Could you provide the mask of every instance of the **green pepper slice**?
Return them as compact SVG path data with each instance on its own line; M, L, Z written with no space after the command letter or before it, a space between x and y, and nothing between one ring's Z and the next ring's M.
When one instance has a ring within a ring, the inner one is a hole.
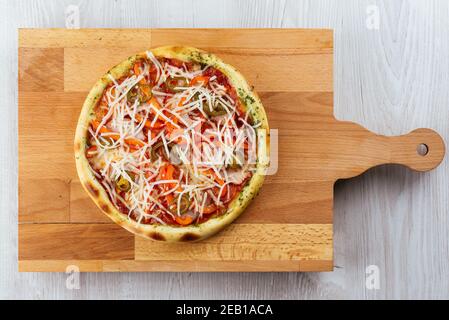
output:
M211 109L209 103L205 102L204 104L203 102L203 110L208 116L212 117L225 115L227 113L223 106L213 106L211 111Z
M122 175L117 179L116 184L117 189L120 191L126 192L130 190L131 186L130 182ZM134 181L135 177L135 175L131 172L126 171L127 175Z
M156 161L159 157L159 156L162 151L162 155L167 161L169 160L169 156L166 152L163 142L160 141L153 146L152 145L151 154L151 159L152 161Z
M183 91L179 89L175 89L178 87L182 87L187 85L187 82L185 78L181 77L170 77L166 83L167 88L171 91L174 92L178 92Z
M191 202L188 195L187 194L183 194L180 201L180 214L184 214L189 209ZM176 196L172 204L169 205L169 211L174 214L177 214L178 212L177 208L178 204L178 200L180 196L179 194L178 196Z

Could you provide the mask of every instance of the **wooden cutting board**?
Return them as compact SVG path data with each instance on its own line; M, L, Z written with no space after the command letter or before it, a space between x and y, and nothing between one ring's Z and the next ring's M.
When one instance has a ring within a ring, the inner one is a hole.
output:
M420 171L430 170L440 163L444 155L444 143L437 133L427 129L420 129L402 137L386 137L373 134L354 123L336 121L333 115L333 31L312 29L232 29L159 29L155 30L109 29L73 30L55 29L21 29L19 36L19 271L65 271L68 265L76 265L83 271L329 271L333 269L333 242L332 223L333 187L336 180L355 176L374 166L386 163L399 163ZM137 237L109 221L96 207L81 187L76 172L73 153L74 132L81 106L91 86L111 67L133 54L161 45L188 45L208 50L239 69L260 95L268 114L270 126L279 130L278 173L268 177L259 195L242 216L226 230L211 238L198 243L166 244ZM417 149L422 143L427 146L427 155L418 154Z

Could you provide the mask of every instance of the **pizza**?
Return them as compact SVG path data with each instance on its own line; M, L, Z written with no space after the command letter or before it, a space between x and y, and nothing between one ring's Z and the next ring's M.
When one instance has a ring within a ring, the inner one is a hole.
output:
M131 232L154 240L174 242L200 240L212 235L227 226L239 216L257 194L263 182L269 159L269 128L265 111L258 96L239 72L213 54L192 47L160 47L133 56L108 71L92 88L83 105L76 130L74 146L77 171L82 185L99 208L112 220Z

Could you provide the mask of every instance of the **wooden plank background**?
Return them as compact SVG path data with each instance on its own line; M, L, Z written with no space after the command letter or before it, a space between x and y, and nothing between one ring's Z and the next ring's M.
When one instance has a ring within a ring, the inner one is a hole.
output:
M19 271L65 271L64 259L75 265L82 264L82 271L112 271L114 261L122 265L131 260L126 270L144 270L145 262L149 264L148 270L167 271L164 263L169 262L169 270L190 271L330 271L333 267L332 219L333 185L336 179L358 170L358 162L368 167L372 159L356 153L358 141L367 138L357 126L337 122L333 116L333 31L320 29L249 30L243 29L133 29L109 30L21 29L19 35ZM266 107L271 127L279 130L279 168L275 176L268 176L259 196L232 227L212 238L193 244L189 243L177 244L158 243L138 237L116 226L99 211L82 188L75 169L72 147L75 128L83 101L93 84L110 68L129 56L152 47L184 44L187 36L190 45L214 52L248 76L248 80L256 89ZM329 160L331 150L345 143L353 146L339 152ZM296 70L294 82L286 85L286 75ZM90 264L85 260L98 260L102 264ZM273 48L269 39L275 39Z
M66 274L18 274L17 269L17 58L17 27L64 27L64 8L70 4L79 4L82 27L312 27L335 29L335 113L337 118L357 122L378 133L395 135L405 133L417 127L435 128L447 141L449 137L447 121L449 117L449 56L449 41L447 37L449 6L446 0L373 1L367 0L329 1L215 1L181 2L168 0L161 2L133 1L55 1L41 0L5 2L0 3L0 34L5 43L0 55L4 62L0 76L1 116L0 171L1 184L0 203L0 297L5 298L216 298L272 298L276 299L309 298L447 298L449 277L449 236L447 230L449 219L449 166L447 158L436 171L424 174L415 173L398 166L376 168L358 178L338 183L335 189L335 272L328 274L278 274L266 273L244 274L235 273L211 274L82 274L80 290L68 290L65 286ZM379 266L380 290L370 290L365 286L366 268L370 265ZM367 11L374 12L378 9L380 22L379 29L366 28Z

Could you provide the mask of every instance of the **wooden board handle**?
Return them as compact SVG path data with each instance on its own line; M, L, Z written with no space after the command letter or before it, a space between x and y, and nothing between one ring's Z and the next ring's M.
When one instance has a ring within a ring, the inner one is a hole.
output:
M346 169L336 171L337 179L347 179L361 174L367 170L373 167L386 164L397 164L406 166L413 170L424 172L436 168L443 160L445 153L445 144L441 136L431 129L417 129L407 134L400 136L384 136L373 133L357 124L350 122L339 122L343 130L348 134L339 138L337 134L328 144L326 150L330 149L334 155L338 154L333 163L331 164L333 168L337 167ZM340 148L344 145L343 149Z
M424 172L435 168L440 164L444 157L445 153L445 145L441 136L433 130L420 128L401 136L391 136L371 135L370 142L364 145L372 149L368 152L375 160L371 166L385 164L398 164L406 166L414 170Z

